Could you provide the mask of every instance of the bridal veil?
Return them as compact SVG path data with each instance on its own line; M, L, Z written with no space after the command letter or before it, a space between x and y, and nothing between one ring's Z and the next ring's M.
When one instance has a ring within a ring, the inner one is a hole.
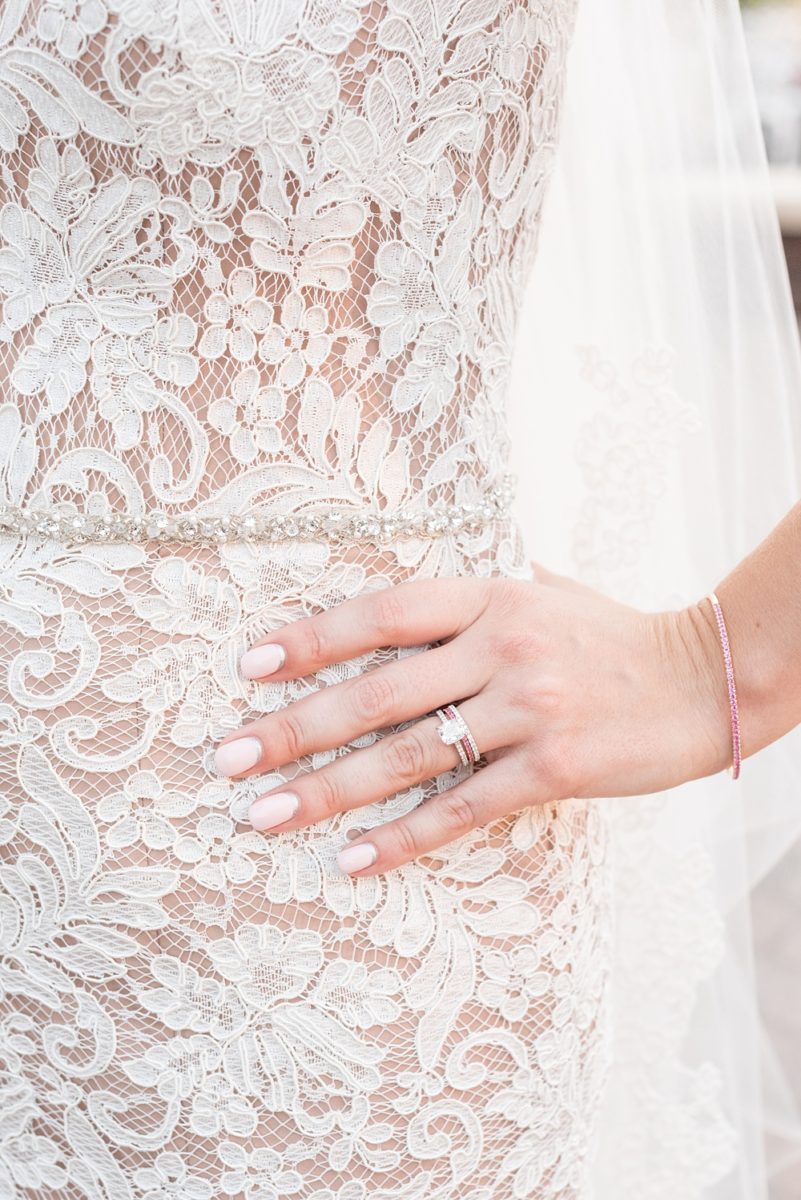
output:
M532 557L645 609L678 607L704 597L801 497L801 359L795 318L736 0L580 0L575 40L568 65L563 115L537 255L519 328L512 403L520 516ZM597 1200L767 1200L770 1178L801 1159L799 1118L759 1013L751 927L751 892L801 831L801 729L744 763L739 782L723 774L658 796L599 801L610 827L615 908L611 1067L594 1151Z

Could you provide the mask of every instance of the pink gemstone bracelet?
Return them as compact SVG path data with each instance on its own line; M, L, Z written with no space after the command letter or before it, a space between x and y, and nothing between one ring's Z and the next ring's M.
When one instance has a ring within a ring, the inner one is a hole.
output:
M733 666L727 630L720 604L716 595L713 591L708 597L714 611L720 636L726 675L731 717L732 741L732 763L729 769L732 779L736 780L739 776L741 763L741 746L739 716Z

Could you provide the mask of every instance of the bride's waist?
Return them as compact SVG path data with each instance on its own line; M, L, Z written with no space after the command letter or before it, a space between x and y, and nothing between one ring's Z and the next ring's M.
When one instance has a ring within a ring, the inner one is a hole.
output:
M194 504L150 503L143 490L117 478L89 482L86 474L54 472L23 497L0 496L0 534L46 538L70 542L165 542L217 544L237 541L252 542L321 541L342 544L387 545L401 539L426 539L478 533L508 515L514 495L514 478L507 471L489 475L460 474L456 480L444 473L424 487L364 488L347 477L325 480L285 463L276 468L248 472Z

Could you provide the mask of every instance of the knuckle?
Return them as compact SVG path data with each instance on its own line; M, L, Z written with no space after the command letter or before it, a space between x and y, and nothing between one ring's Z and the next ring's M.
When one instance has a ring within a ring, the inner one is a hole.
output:
M401 822L394 828L394 839L402 857L407 860L417 857L420 852L417 839L412 830L407 824Z
M391 778L403 784L416 783L425 776L427 754L420 735L414 730L406 730L387 740L385 750L387 765Z
M312 620L309 625L306 632L307 644L307 652L311 661L316 662L327 663L329 650L328 639L321 622Z
M451 833L460 834L468 831L475 827L477 821L473 802L459 787L442 794L440 798L444 823Z
M345 807L344 799L341 788L334 773L319 772L314 783L315 799L324 818L341 812Z
M402 598L398 593L397 588L391 586L377 591L372 598L372 618L377 632L390 643L399 635L403 628L405 608Z
M525 774L532 777L537 776L538 772L539 755L540 747L529 740L521 745L519 749L521 765Z
M509 694L509 702L514 710L524 712L528 717L535 713L538 717L552 721L562 713L564 706L564 698L561 688L556 684L537 679L524 677L512 685Z
M297 715L290 711L286 711L280 718L279 733L280 742L285 746L288 756L287 761L300 758L304 752L305 746L305 738L302 724Z
M353 684L351 699L354 715L359 719L374 725L387 723L392 714L395 698L395 689L384 671L376 670L358 678Z
M504 630L497 634L493 648L496 656L505 664L511 664L530 663L538 657L541 648L539 638L530 630L524 629Z
M552 720L563 712L565 707L565 696L561 687L555 683L539 683L534 692L534 702L533 706L540 715L546 716Z
M568 756L557 741L551 741L547 747L539 747L532 757L531 770L538 782L548 794L560 797L570 795L569 783Z
M525 680L514 685L508 693L508 702L515 713L521 712L529 716L537 707L537 694L536 687L530 682Z

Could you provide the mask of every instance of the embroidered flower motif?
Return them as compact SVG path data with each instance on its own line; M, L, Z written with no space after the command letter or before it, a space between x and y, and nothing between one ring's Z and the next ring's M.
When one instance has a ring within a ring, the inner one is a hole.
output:
M337 54L343 51L351 43L363 20L362 12L367 6L370 0L308 0L304 15L305 20L304 33L312 46L324 53Z
M152 654L141 657L127 670L109 679L104 686L105 694L115 700L123 702L138 700L146 711L160 713L180 701L190 683L209 667L209 650L202 642L185 640L181 642L159 646Z
M0 339L8 339L44 312L43 319L13 365L12 380L23 396L45 391L51 416L58 415L85 386L92 345L104 330L122 336L151 334L151 359L155 374L166 371L169 379L186 382L192 378L192 362L177 370L157 344L170 334L191 345L195 331L189 318L168 318L159 326L155 315L160 304L168 302L175 279L185 270L194 253L184 239L179 247L157 215L160 197L153 181L141 178L130 180L119 174L90 191L93 180L78 149L69 146L59 155L51 139L44 139L38 149L38 167L31 173L28 210L12 200L0 212L0 295L5 296ZM129 419L128 437L136 422Z
M127 778L121 791L112 793L99 801L96 809L98 818L111 825L105 836L108 845L120 848L130 846L140 841L150 849L164 849L173 844L177 834L177 828L173 821L192 812L195 806L195 799L176 791L165 792L159 777L153 770L137 771Z
M299 21L297 4L252 8L249 15L245 4L237 30L215 27L221 15L226 19L229 10L200 1L207 13L182 33L180 53L160 60L153 70L144 73L131 106L131 116L140 131L138 163L145 170L159 163L172 174L177 174L188 160L215 167L229 160L231 147L270 146L292 160L303 136L317 136L337 98L339 79L331 64L321 55L289 45L274 53L267 52L269 44L276 37L282 14L290 25ZM232 40L245 39L244 54L231 53ZM253 40L263 38L258 51L253 53Z
M246 362L253 358L256 351L256 333L262 333L268 326L271 314L271 306L256 294L256 281L255 272L248 268L237 268L229 275L224 292L213 293L206 301L204 311L207 324L199 344L199 354L208 359L217 359L228 351L237 361Z
M334 1127L341 1132L332 1143L329 1153L329 1161L335 1170L344 1171L355 1157L357 1162L373 1162L376 1166L381 1163L388 1167L395 1167L402 1161L399 1152L390 1148L392 1139L391 1125L384 1123L380 1124L372 1122L370 1104L366 1097L358 1095L351 1098L347 1107L339 1108L332 1114Z
M221 1073L209 1076L205 1081L203 1091L194 1094L190 1122L193 1130L204 1139L218 1135L224 1130L230 1136L247 1137L254 1132L258 1118L256 1110L247 1099L237 1094L230 1079Z
M192 875L200 883L207 887L221 889L229 883L242 884L252 879L256 871L256 865L252 856L259 851L261 844L260 836L250 833L236 834L234 824L229 817L214 812L199 819L194 836L182 836L176 840L173 849L178 859L189 866Z
M168 1102L186 1100L202 1089L210 1073L218 1069L221 1057L220 1045L206 1035L193 1035L188 1037L175 1037L151 1047L140 1059L122 1060L120 1066L134 1082L143 1087L154 1088L161 1099Z
M262 1147L249 1152L241 1145L225 1141L219 1146L218 1155L228 1169L221 1174L221 1185L226 1196L242 1195L248 1200L284 1200L288 1197L298 1196L304 1189L303 1177L298 1171L287 1168L281 1155L274 1150Z
M163 557L153 569L152 587L145 593L131 597L131 602L136 611L152 628L169 633L192 634L212 642L217 642L233 633L241 616L241 599L236 589L227 581L179 556Z
M381 245L376 256L376 281L372 285L367 304L367 316L380 330L381 352L389 359L401 353L415 338L424 324L445 315L437 297L431 271L420 253L401 241L389 241Z
M330 204L313 193L301 201L298 213L280 217L270 210L253 210L244 215L242 225L243 231L251 240L251 256L255 265L263 270L287 276L299 287L320 287L333 292L343 292L351 286L351 266L354 256L353 240L362 228L367 218L366 206L356 200Z
M231 145L252 146L262 141L266 134L264 109L255 81L246 79L243 64L222 53L204 52L197 46L195 62L191 51L187 51L189 62L178 56L169 58L144 75L131 105L131 116L139 131L137 161L140 169L149 170L160 165L171 175L177 175L189 160L210 166L227 162ZM189 36L195 39L204 24L201 20Z
M26 1113L21 1101L20 1089L10 1086L2 1079L4 1106L4 1115L0 1117L0 1140L3 1150L5 1178L24 1180L26 1187L38 1190L45 1194L68 1186L68 1178L64 1166L64 1152L57 1139L32 1133L30 1128L42 1125L42 1113ZM7 1115L9 1110L13 1115L13 1120L18 1121L25 1114L27 1126L19 1136L9 1134Z
M308 369L313 370L318 369L329 353L331 338L325 331L329 328L328 312L322 305L306 306L302 296L296 292L290 292L284 300L280 309L280 322L273 322L267 330L260 343L259 352L264 361L279 366L278 381L286 387L292 388L302 381Z
M441 319L426 326L414 346L410 363L393 388L392 398L395 409L400 412L414 410L417 414L417 429L425 429L437 422L454 395L462 338L457 324L452 319Z
M237 712L220 690L216 682L209 675L201 675L188 685L184 699L179 708L177 717L171 728L170 737L177 746L198 746L209 740L218 740L237 726Z
M281 448L282 438L279 423L285 412L286 404L283 391L275 386L261 387L258 369L247 366L234 377L229 396L213 401L208 412L210 424L228 438L232 454L243 464L251 463L259 453L274 453Z
M489 1007L498 1009L503 1017L510 1022L516 1022L524 1017L533 1001L546 994L550 989L552 981L548 973L542 970L539 954L531 945L524 945L507 952L489 951L482 958L482 970L486 977L479 985L478 998Z
M524 79L527 71L531 69L532 56L537 43L537 24L536 17L519 4L503 18L500 29L500 35L494 48L494 65L501 78L513 84L520 84Z
M90 37L101 31L107 19L107 9L102 0L48 0L40 11L37 20L37 33L43 42L54 44L59 53L67 59L76 60L84 53Z
M91 355L92 345L100 330L100 325L87 305L75 304L55 308L47 312L35 332L33 341L21 354L12 373L13 385L24 395L33 395L43 391L47 399L49 415L54 416L63 411L69 403L85 386L87 375L86 365Z
M317 1190L309 1194L309 1200L367 1200L368 1194L365 1184L358 1180L351 1180L340 1188L325 1188Z
M196 339L196 324L187 314L172 314L163 316L129 340L130 356L138 367L150 377L183 388L194 382L198 372L198 362L192 350Z
M80 150L71 142L61 146L51 137L43 137L36 143L36 164L30 171L27 193L30 205L44 222L53 230L63 234L79 216L82 210L89 203L94 182L93 175Z
M14 202L8 202L0 212L0 293L6 297L3 306L3 321L9 331L16 332L42 311L66 300L73 294L73 283L62 248L54 232L45 225L35 213L24 209Z
M222 180L216 193L210 181L203 175L196 175L190 183L187 204L191 211L191 224L200 229L212 243L219 245L229 244L234 238L234 224L232 217L241 192L242 174L237 170L229 170L224 173Z
M342 1022L352 1028L369 1028L376 1024L389 1024L398 1018L400 1011L398 1000L401 990L400 978L395 970L387 968L370 971L364 963L353 963L340 959L328 963L311 997L314 1002L324 1007L329 1007Z
M209 948L210 956L224 978L235 984L246 1004L266 1011L280 1001L299 996L305 989L309 980L323 964L321 935L314 931L293 930L283 931L268 923L241 925L233 937L216 940Z
M441 118L440 128L444 140L455 131L453 124L443 113L435 114L426 122L426 99L421 93L420 76L412 66L416 33L404 14L393 12L390 6L387 18L382 22L379 36L388 36L398 46L405 46L410 57L394 56L375 64L375 69L366 83L363 105L345 107L338 122L325 137L323 142L327 159L349 179L354 171L364 183L366 193L379 198L384 205L404 215L409 205L419 204L431 187L432 166L437 160L437 115ZM466 144L475 144L479 130L477 120L470 113L469 93L463 93L457 126ZM421 156L421 136L428 152ZM392 162L392 171L385 169L388 161Z
M426 174L424 185L405 203L401 221L401 231L405 239L429 260L434 257L437 241L456 213L456 178L453 164L444 157L434 164L430 172Z
M194 1175L190 1175L187 1165L178 1153L170 1151L163 1151L155 1157L152 1166L138 1169L134 1172L134 1180L141 1193L141 1200L214 1200L214 1190L211 1183Z
M8 1030L0 1042L0 1053L4 1068L0 1074L0 1080L2 1084L4 1103L0 1116L0 1144L6 1145L25 1133L32 1123L39 1120L41 1116L35 1090L31 1082L24 1077L14 1078L5 1067L6 1057L2 1043L12 1031Z
M502 1115L521 1129L529 1129L536 1128L543 1108L548 1108L556 1099L553 1090L539 1071L528 1067L522 1067L514 1071L507 1086L497 1091L490 1102L490 1111Z
M139 445L143 438L145 414L156 410L160 400L160 392L152 379L136 365L128 339L118 334L108 334L98 338L92 347L91 360L92 364L91 387L98 413L109 425L116 451L125 451Z
M301 11L294 0L273 0L266 8L261 0L241 0L236 7L221 5L214 0L197 0L195 6L182 11L180 5L175 15L177 19L175 30L183 46L207 54L229 51L229 56L241 58L268 55L301 29ZM129 12L128 19L132 20L136 14Z
M288 47L260 63L252 63L251 79L257 84L260 95L267 98L268 104L265 123L267 144L279 147L291 158L295 149L304 137L317 136L325 124L326 118L337 98L339 79L336 72L324 57L301 50Z
M188 1031L208 1034L218 1043L229 1039L247 1027L247 1013L235 988L221 984L219 979L204 976L192 966L169 954L159 954L150 959L148 968L155 985L146 987L137 981L135 988L137 1001L146 1012L156 1015L166 1028L172 1031Z

